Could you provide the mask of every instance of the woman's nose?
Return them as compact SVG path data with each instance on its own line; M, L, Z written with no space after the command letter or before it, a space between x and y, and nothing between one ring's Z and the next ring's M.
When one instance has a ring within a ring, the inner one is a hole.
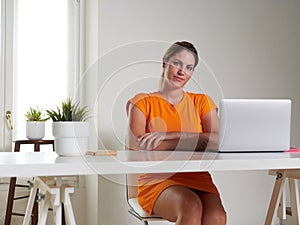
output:
M178 74L180 75L184 75L184 70L181 68L178 69Z

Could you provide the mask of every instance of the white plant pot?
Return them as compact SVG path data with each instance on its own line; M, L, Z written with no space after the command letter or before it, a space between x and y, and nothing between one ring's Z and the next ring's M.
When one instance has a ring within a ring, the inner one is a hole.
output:
M75 121L67 121L65 122L53 122L52 127L52 132L55 139L54 142L54 147L57 154L61 156L77 156L86 154L88 147L89 126L89 122Z
M43 121L26 121L26 137L31 140L39 140L44 138L45 134L45 122Z

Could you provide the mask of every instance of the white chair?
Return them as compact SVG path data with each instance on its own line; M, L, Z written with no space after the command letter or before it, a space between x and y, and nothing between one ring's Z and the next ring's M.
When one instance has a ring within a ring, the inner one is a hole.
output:
M149 225L148 221L168 221L157 215L153 214L151 215L144 211L140 205L139 204L137 198L138 186L137 188L138 180L138 174L131 174L126 176L126 195L128 204L130 208L128 209L129 213L136 217L138 219L145 225Z

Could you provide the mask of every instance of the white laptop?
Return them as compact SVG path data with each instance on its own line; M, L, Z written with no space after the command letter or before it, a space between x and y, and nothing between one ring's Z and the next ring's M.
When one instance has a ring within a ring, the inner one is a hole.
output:
M219 152L269 152L284 151L290 148L291 111L291 100L287 99L223 99L220 101L219 114L220 119L219 142Z

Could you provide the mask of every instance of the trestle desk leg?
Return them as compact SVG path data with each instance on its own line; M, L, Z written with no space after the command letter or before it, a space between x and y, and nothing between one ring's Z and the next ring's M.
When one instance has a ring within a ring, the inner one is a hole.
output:
M22 224L25 225L29 225L30 223L31 218L31 214L33 207L34 204L36 199L36 195L38 187L38 182L35 177L34 179L34 183L32 188L31 189L30 193L30 197L29 197L25 213L25 216Z
M48 210L50 206L51 196L49 192L46 192L45 195L45 199L44 197L40 212L38 223L38 225L45 225L47 221L48 211Z
M71 192L72 193L74 193L74 188L72 187L66 186L62 186L62 195L63 193L62 201L64 204L65 211L66 217L69 223L67 224L72 225L76 225L75 217L74 214L70 197Z
M293 225L299 225L300 223L299 215L300 217L299 208L299 196L298 181L295 179L290 178L288 179L289 181L290 195L291 207L292 213L292 217Z
M286 206L287 208L286 203L286 181L282 188L282 193L280 199L279 205L278 208L277 215L280 221L280 224L282 224L285 219L286 221Z
M285 184L286 174L286 172L284 171L278 171L276 177L276 179L273 190L269 206L265 222L265 225L272 225L275 218L276 213L278 209L279 203L282 193L283 188Z

